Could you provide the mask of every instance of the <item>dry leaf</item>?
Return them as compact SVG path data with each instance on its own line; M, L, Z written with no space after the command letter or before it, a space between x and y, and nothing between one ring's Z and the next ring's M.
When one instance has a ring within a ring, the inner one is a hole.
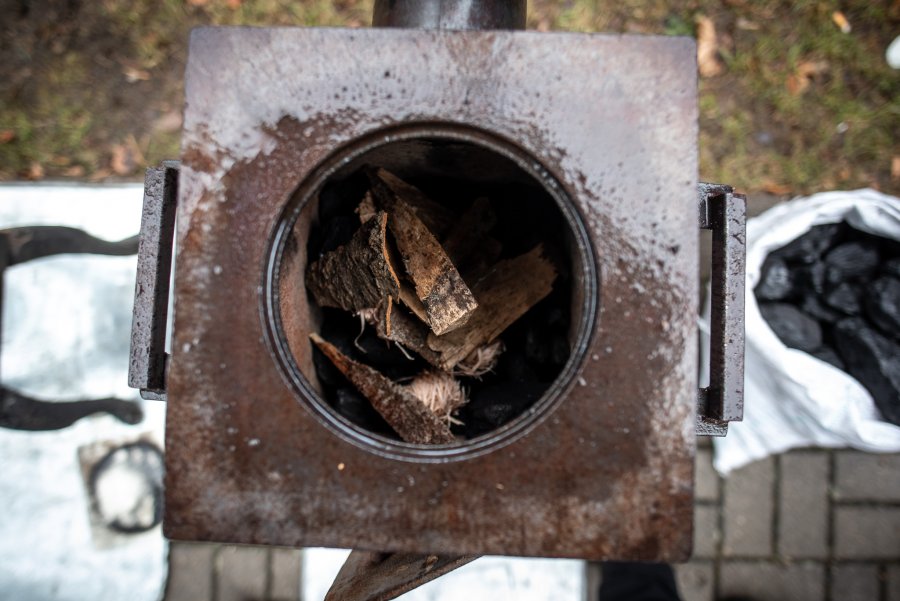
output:
M124 66L122 71L129 83L134 83L138 81L146 81L150 79L150 73L146 70L131 66Z
M5 130L0 130L0 144L5 144L10 142L14 140L16 136L15 130L10 129Z
M235 10L241 7L242 1L243 0L227 0L227 5L229 9L234 10Z
M182 116L180 111L169 111L160 116L154 123L153 127L155 131L163 133L171 133L179 130L182 125Z
M93 182L101 181L106 179L112 175L112 171L108 168L103 167L95 171L90 175L88 179Z
M900 155L896 155L892 157L891 166L891 177L893 181L900 181Z
M803 93L809 86L813 77L816 75L826 72L830 65L825 61L803 61L798 64L794 73L788 76L786 82L786 86L790 94L795 96Z
M133 135L129 135L125 142L126 143L113 145L111 149L111 154L110 167L115 174L123 176L131 174L136 168L144 163L144 158L137 142Z
M697 57L699 69L701 77L713 77L719 75L723 72L723 67L718 56L718 45L716 35L715 25L711 18L699 14L696 18L697 30Z
M30 165L27 174L27 178L31 180L38 180L43 179L44 175L44 169L42 165L36 161L33 161Z
M836 26L840 29L842 33L848 34L852 31L852 27L849 22L845 15L840 11L835 11L832 15L832 19Z
M75 165L63 171L63 175L67 177L79 178L84 176L85 170L83 166L79 165Z

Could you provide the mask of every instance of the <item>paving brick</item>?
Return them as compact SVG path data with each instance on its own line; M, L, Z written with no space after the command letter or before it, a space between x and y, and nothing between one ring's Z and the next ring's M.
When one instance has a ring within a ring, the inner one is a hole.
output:
M887 601L900 601L900 565L888 566L887 577Z
M878 566L874 564L853 564L849 565L837 565L833 567L831 575L832 599L839 601L872 601L878 599L880 586L879 581Z
M834 530L835 538L834 549L836 557L843 559L895 559L900 556L900 507L843 507L837 506L834 512Z
M169 548L169 566L164 598L167 601L212 601L212 579L214 554L217 547L213 545L171 542Z
M900 501L900 454L883 455L851 451L843 451L836 454L835 486L834 495L837 500Z
M702 562L692 562L687 564L676 565L675 571L678 588L681 601L714 601L714 573L712 563Z
M704 559L715 558L717 551L717 544L720 537L718 522L718 507L706 505L695 505L694 512L694 538L693 557Z
M217 558L217 596L215 601L261 601L265 598L268 567L268 550L263 547L237 546L226 546L221 549Z
M282 549L276 548L271 550L271 572L270 595L271 601L298 601L300 594L300 583L302 556L302 551L294 549Z
M773 487L774 474L773 461L771 457L753 463L732 473L725 479L724 492L724 510L723 555L734 557L766 557L771 555L772 547Z
M695 462L695 499L698 501L709 501L713 502L718 501L719 495L719 480L718 475L713 466L712 459L712 449L709 448L705 449L698 449Z
M820 601L824 599L825 587L825 571L822 564L813 562L795 563L787 566L767 562L745 561L725 562L721 567L719 597L740 596L763 600Z
M828 529L829 457L826 452L794 452L782 456L779 501L779 514L778 551L781 555L792 558L805 558L822 559L828 557L827 533Z

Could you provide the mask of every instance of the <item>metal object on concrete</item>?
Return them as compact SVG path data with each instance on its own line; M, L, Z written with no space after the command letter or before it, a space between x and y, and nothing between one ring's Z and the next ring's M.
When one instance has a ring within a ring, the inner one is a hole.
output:
M526 21L526 0L376 0L374 8L373 27L395 27L433 29L462 30L524 29Z
M179 198L173 351L168 381L165 533L172 538L302 546L315 545L460 555L487 553L603 559L683 560L690 554L696 390L697 236L697 113L695 47L691 39L514 32L218 28L193 32L186 81L187 106ZM318 209L317 194L326 181L375 156L420 171L470 168L471 177L526 177L544 187L566 217L574 299L569 365L529 414L479 439L435 447L408 445L362 431L328 409L317 390L307 336L319 323L304 291L305 237ZM507 171L478 166L482 157Z
M93 254L117 256L125 256L137 252L138 236L118 241L109 241L96 238L79 229L61 226L26 226L0 230L0 319L2 319L4 270L8 267L59 254ZM64 402L53 402L34 399L20 392L0 386L0 427L30 431L54 430L66 427L83 417L97 413L108 413L127 423L139 423L143 416L140 406L135 403L119 399L110 398Z
M165 161L161 167L147 169L142 217L132 326L128 382L129 387L140 389L141 397L150 400L166 400L165 391L166 357L165 344L168 321L168 306L177 198L178 164L173 161Z
M699 200L700 228L712 230L710 366L710 382L708 387L700 390L698 405L698 434L720 436L727 435L728 422L743 420L744 350L744 310L746 247L745 227L746 197L734 193L730 186L704 183L699 185Z

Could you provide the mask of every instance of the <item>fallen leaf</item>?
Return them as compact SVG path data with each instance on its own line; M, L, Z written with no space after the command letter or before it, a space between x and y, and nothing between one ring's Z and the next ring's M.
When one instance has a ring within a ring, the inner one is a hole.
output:
M146 81L150 79L150 73L146 70L131 66L124 66L122 71L129 83L134 83L138 81Z
M63 175L67 177L79 178L84 176L85 170L83 166L79 165L75 165L63 171Z
M109 177L112 173L110 169L106 168L100 168L91 174L88 179L93 182L101 181Z
M123 144L116 144L111 147L111 152L110 167L115 174L122 176L128 175L134 172L136 168L144 163L144 158L137 142L133 135L129 135Z
M8 143L12 141L16 138L16 132L10 128L6 130L0 130L0 144L4 144Z
M711 18L699 14L696 18L697 30L697 55L700 77L712 77L722 74L723 68L718 56L718 46L716 35L715 25Z
M42 165L36 161L33 161L30 165L27 174L27 178L31 180L38 180L43 179L44 175L44 169Z
M893 181L900 181L900 155L896 155L892 157L891 166L891 177Z
M840 29L842 33L848 34L852 31L852 27L845 15L840 11L835 11L832 15L832 20L836 26Z
M760 29L759 24L742 17L739 17L737 20L736 25L738 29L746 31L756 31Z
M830 65L825 61L801 61L797 66L794 73L787 77L786 84L789 93L795 96L803 93L809 86L814 76L826 72Z
M227 0L227 5L229 9L235 10L241 7L242 1L243 0Z
M171 133L179 130L182 125L182 116L180 111L170 111L161 115L154 123L153 127L155 131L163 133Z

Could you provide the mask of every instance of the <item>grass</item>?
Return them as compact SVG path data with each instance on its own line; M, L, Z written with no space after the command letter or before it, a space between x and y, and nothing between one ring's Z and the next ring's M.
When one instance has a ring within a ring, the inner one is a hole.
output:
M900 6L897 2L734 0L725 3L702 0L662 2L656 1L535 0L528 5L530 29L696 35L696 18L704 15L714 21L723 74L700 80L701 178L730 183L746 191L801 193L827 189L873 186L894 193L900 192L900 174L891 174L900 128L900 74L886 66L884 51L900 27ZM313 1L281 0L99 0L81 4L76 14L67 15L64 8L25 15L1 25L11 59L0 66L0 180L41 176L103 179L140 176L140 162L153 163L178 154L178 127L158 125L165 115L177 115L181 105L181 84L189 27L206 24L367 26L373 0ZM138 159L132 172L109 169L113 150L129 140ZM843 34L831 17L840 9L854 29Z

